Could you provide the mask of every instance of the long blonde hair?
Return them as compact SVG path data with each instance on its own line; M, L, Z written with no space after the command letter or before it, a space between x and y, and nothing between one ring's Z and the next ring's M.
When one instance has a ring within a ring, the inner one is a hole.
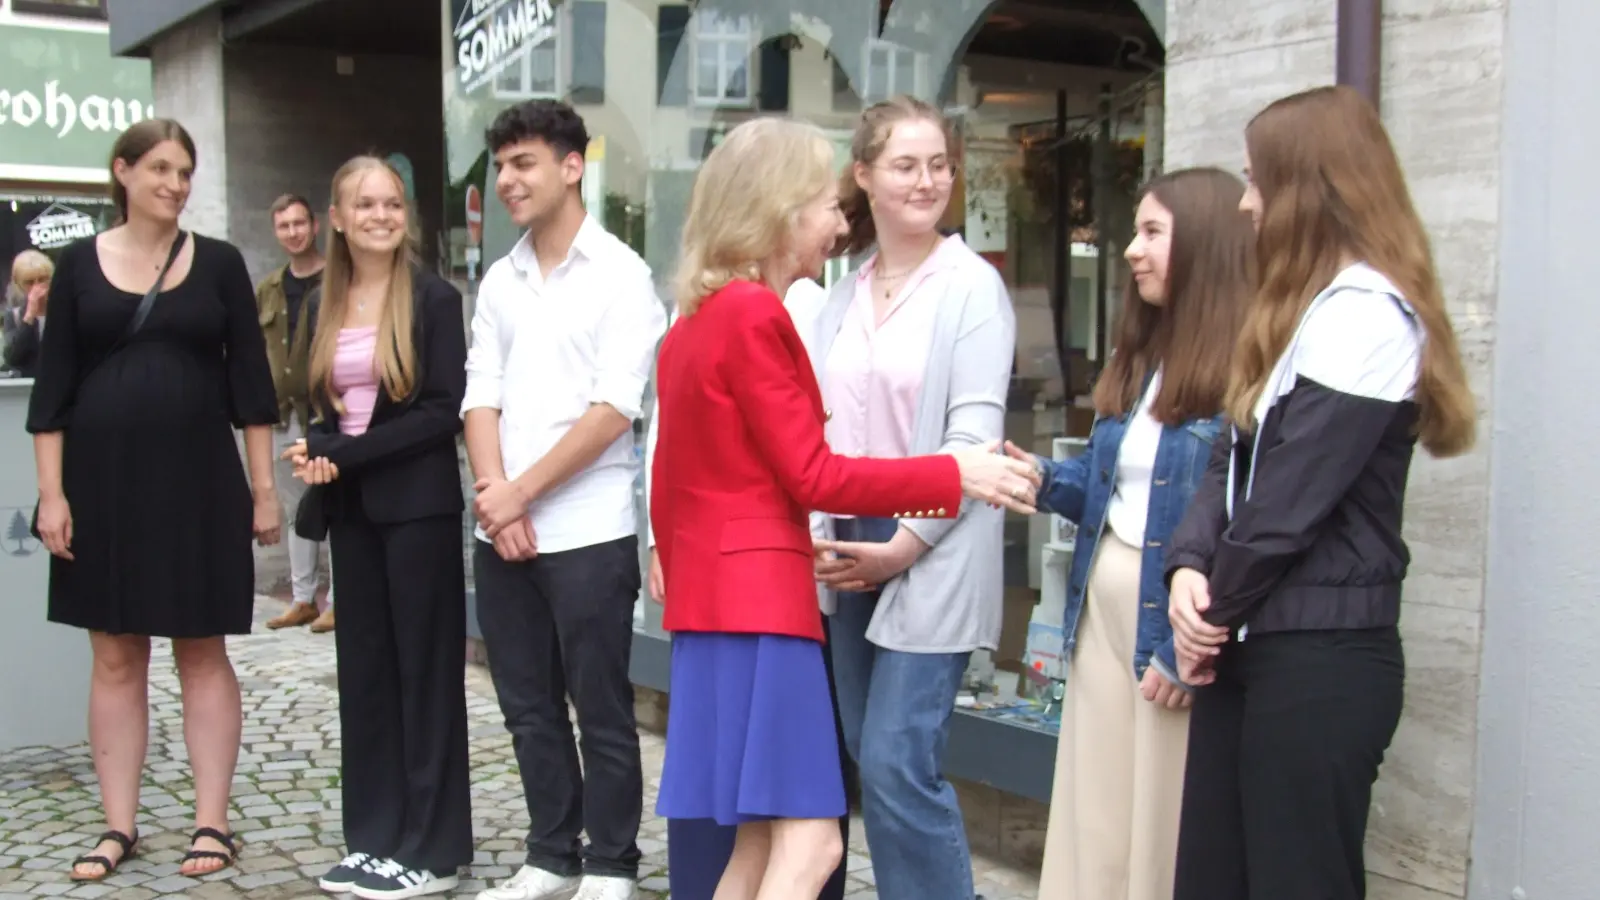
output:
M1253 177L1262 202L1257 248L1260 271L1258 295L1247 316L1234 359L1226 410L1237 423L1254 428L1254 408L1272 368L1313 298L1331 283L1348 259L1363 261L1392 281L1413 308L1425 334L1415 393L1420 443L1435 457L1457 456L1473 446L1476 428L1475 405L1437 276L1428 239L1412 201L1395 151L1374 107L1354 90L1343 86L1318 88L1274 101L1250 122L1245 135Z
M416 383L417 361L413 336L413 266L417 257L418 228L408 202L406 206L406 238L394 255L385 306L377 328L374 366L386 393L396 403L409 396ZM353 273L352 253L346 235L337 229L330 233L320 290L321 298L314 342L310 352L309 375L314 404L320 408L320 397L326 397L341 415L345 409L331 381L339 331L345 319ZM403 178L386 160L363 154L348 161L333 175L330 204L337 208L345 200L345 193L367 173L381 171L392 178L399 194L404 198Z
M675 284L679 316L692 315L703 299L735 280L760 281L789 251L789 241L803 208L827 189L834 177L834 150L823 132L811 124L764 116L736 126L708 156L695 179L682 236L682 257Z

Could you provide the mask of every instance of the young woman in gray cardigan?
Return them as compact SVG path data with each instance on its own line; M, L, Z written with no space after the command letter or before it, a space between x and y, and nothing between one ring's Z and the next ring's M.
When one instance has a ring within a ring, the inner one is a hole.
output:
M868 108L857 131L841 196L852 230L847 253L877 249L858 271L835 286L817 317L810 346L828 410L827 439L836 453L890 457L935 453L1001 438L1015 347L1015 319L1008 293L995 269L956 237L943 237L937 228L950 201L958 148L948 123L936 109L908 97ZM819 562L836 682L839 711L849 752L858 764L864 821L879 894L885 900L971 900L974 884L963 822L954 791L942 774L942 756L956 697L972 650L997 648L1002 621L1002 510L968 502L957 519L876 519L813 517L822 550L838 558Z

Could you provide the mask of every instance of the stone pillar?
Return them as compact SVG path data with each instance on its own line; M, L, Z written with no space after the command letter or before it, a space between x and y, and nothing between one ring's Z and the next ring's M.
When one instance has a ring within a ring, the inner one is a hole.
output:
M227 150L224 53L220 13L214 8L163 33L151 46L153 97L159 115L180 121L195 141L197 157L190 198L181 220L182 228L211 237L229 241L229 163ZM285 543L272 547L254 546L257 592L275 593L285 589L289 579L289 562ZM284 534L292 527L294 510L284 510ZM242 434L236 436L243 460Z
M1482 414L1479 448L1463 458L1438 463L1419 451L1410 480L1405 532L1413 555L1402 619L1408 662L1406 711L1376 790L1368 841L1369 896L1394 900L1436 900L1465 897L1472 822L1488 500L1489 384L1497 284L1505 0L1390 0L1384 24L1382 110L1424 220ZM1335 80L1335 3L1297 0L1167 0L1166 170L1209 163L1235 172L1242 164L1242 130L1250 117L1274 98Z
M213 9L171 29L153 43L150 54L154 105L160 116L178 120L190 133L196 144L197 159L191 196L181 222L184 228L215 238L228 239L227 151L225 129L223 45L220 13Z

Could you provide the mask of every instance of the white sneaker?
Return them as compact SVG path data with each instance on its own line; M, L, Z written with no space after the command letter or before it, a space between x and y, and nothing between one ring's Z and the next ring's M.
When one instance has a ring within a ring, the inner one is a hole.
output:
M572 900L579 890L580 882L579 877L564 877L535 867L524 865L515 875L496 887L484 890L477 895L476 900Z
M585 875L583 879L574 900L634 900L636 893L636 884L634 880L620 877Z

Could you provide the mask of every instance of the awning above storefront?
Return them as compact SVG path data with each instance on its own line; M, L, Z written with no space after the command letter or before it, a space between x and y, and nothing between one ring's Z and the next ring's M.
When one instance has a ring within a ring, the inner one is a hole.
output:
M107 0L111 50L115 55L148 57L150 46L164 33L199 14L215 9L221 10L224 40L231 42L260 42L329 49L347 53L437 56L440 50L440 19L434 3L390 0L175 0Z

